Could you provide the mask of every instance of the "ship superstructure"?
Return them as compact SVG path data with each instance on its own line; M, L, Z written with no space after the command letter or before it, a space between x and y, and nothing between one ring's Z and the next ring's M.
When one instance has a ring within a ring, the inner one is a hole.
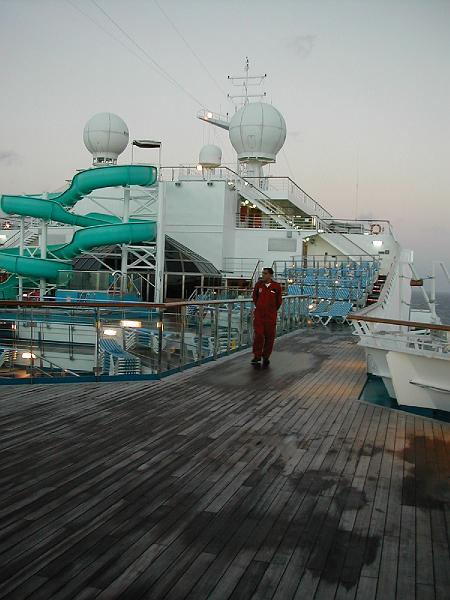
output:
M186 165L161 165L162 141L140 138L131 140L132 147L155 153L153 163L118 164L118 158L129 143L129 130L123 119L111 113L96 114L84 127L84 143L92 155L92 168L78 172L64 192L25 196L2 195L0 203L4 215L0 266L4 271L0 294L4 301L36 300L58 302L135 302L200 301L247 298L263 266L272 266L288 297L306 298L303 317L318 324L353 321L367 351L369 372L382 377L391 396L406 404L410 395L395 381L405 354L424 355L425 345L411 340L409 328L397 323L370 323L370 319L439 323L430 297L424 292L431 311L419 314L411 311L411 285L420 281L414 267L413 252L400 246L389 221L348 219L333 215L289 177L270 175L267 165L274 164L287 136L284 116L260 94L250 94L252 81L261 82L265 76L249 77L247 63L244 77L231 77L242 89L234 115L221 115L205 109L196 116L206 124L226 130L236 154L236 165L222 164L222 149L212 143L201 148L198 160ZM171 343L169 322L163 336L157 319L137 335L133 327L105 328L71 322L50 323L51 315L37 321L41 325L29 328L26 317L5 316L5 322L13 321L13 338L21 345L40 343L40 355L22 346L18 352L3 344L3 364L26 365L29 355L45 357L49 364L73 373L119 374L119 363L128 365L121 373L150 374L161 368L163 354L183 354L179 342ZM447 334L426 332L427 351L435 350L427 364L437 360L444 374L435 385L423 375L409 384L439 395L439 406L446 405L450 388L445 374L448 357ZM242 336L232 314L221 321L217 314L215 325L211 319L200 336L200 347L208 337L214 356L220 353L220 328L225 328L227 350L241 346ZM202 357L196 332L186 352L193 359ZM240 325L252 312L248 303L240 308ZM72 349L68 360L65 344L70 342ZM125 314L121 322L135 322Z

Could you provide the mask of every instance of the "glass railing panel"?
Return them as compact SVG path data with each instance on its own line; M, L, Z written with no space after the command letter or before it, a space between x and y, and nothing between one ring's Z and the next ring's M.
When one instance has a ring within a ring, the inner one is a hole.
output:
M251 346L253 339L253 303L249 298L160 305L143 304L112 304L38 303L0 303L0 378L19 378L90 377L94 379L116 377L157 376L220 357ZM278 314L277 335L282 335L304 326L308 312L309 298L291 295L286 297Z
M19 306L15 308L1 308L0 351L0 376L27 378L34 376L47 377L57 377L69 375L94 374L96 333L95 316L92 309L83 309L48 307L37 304L33 306Z
M165 316L160 309L135 306L127 306L121 307L116 305L112 307L102 307L97 309L99 321L98 326L97 355L97 372L98 376L151 375L165 369L170 369L170 364L167 340L173 327L170 315Z

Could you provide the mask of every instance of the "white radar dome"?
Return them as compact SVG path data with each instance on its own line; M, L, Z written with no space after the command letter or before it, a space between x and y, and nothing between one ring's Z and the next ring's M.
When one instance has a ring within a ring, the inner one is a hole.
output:
M221 148L215 145L210 144L202 147L199 154L199 164L204 168L213 168L221 166L222 156L222 152Z
M107 112L94 115L85 125L83 136L84 143L89 152L93 155L93 160L94 164L116 164L118 156L124 151L128 144L129 138L129 132L126 123L116 114Z
M274 106L260 102L254 102L245 105L233 115L229 127L229 137L240 161L257 161L263 163L274 162L277 154L284 144L286 136L286 123L280 112Z

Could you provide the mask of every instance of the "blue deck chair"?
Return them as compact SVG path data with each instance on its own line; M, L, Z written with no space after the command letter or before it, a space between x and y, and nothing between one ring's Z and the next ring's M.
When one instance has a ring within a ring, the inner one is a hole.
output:
M341 301L335 301L329 308L326 314L321 315L320 321L325 327L332 320L341 323L345 323L348 315L351 311L353 306L351 302Z
M327 315L330 307L330 302L322 299L314 309L309 311L309 316L314 322L319 323L323 317Z
M288 294L291 295L301 295L301 285L297 284L292 284L288 286Z

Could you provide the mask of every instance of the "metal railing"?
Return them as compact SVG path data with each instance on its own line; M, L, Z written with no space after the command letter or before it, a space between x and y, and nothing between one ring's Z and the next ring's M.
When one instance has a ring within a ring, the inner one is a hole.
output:
M354 234L377 234L389 233L391 236L393 233L391 224L389 220L349 219L324 218L323 221L326 225L329 231L333 233Z
M427 323L423 322L409 321L393 319L389 319L374 317L364 316L357 314L348 317L350 320L371 323L376 323L392 325L397 325L400 327L405 327L409 329L416 329L435 331L441 331L450 332L450 325L444 324Z
M253 304L250 298L151 304L136 302L46 302L0 301L0 382L39 381L44 377L46 381L58 381L61 376L66 382L69 377L91 381L130 378L155 378L218 358L250 346L253 338ZM285 296L278 314L277 335L280 336L305 326L307 322L309 298L302 295Z
M270 196L272 180L286 181L286 189L291 191L291 195L295 191L297 203L291 202L300 209L306 210L308 214L315 215L318 220L332 215L288 178L256 177L247 177L238 173L230 167L221 166L215 169L208 169L206 174L195 166L188 165L175 167L162 167L160 171L166 173L165 180L179 182L184 180L195 181L225 181L239 191L242 196L257 205L266 215L270 215L280 228L293 228L292 217L279 206L276 199ZM326 231L327 225L321 220L321 227ZM285 199L289 199L287 190Z
M220 300L243 299L252 295L252 288L248 287L228 286L197 286L189 298L189 301Z
M236 216L236 228L257 229L286 229L276 221L269 215L263 213L259 214L243 215L239 213ZM308 230L317 231L320 227L320 222L315 216L309 217L289 216L284 213L280 213L276 216L285 220L288 225L294 229L303 230Z
M364 346L367 340L371 340L370 346L378 347L388 350L401 350L402 346L430 356L438 353L450 361L450 325L444 324L430 323L373 317L357 314L347 316Z
M351 258L347 255L318 255L298 256L294 255L288 260L277 260L273 262L272 267L275 273L278 277L287 276L291 273L293 274L300 269L311 268L315 269L320 268L328 270L343 268L351 268L349 269L361 268L367 264L373 268L378 269L380 265L380 261L377 256L363 255L355 256Z
M284 196L294 204L308 211L308 213L313 214L324 220L333 216L325 208L308 194L289 177L268 176L263 178L255 177L245 177L246 180L257 180L260 187L270 192L275 192Z
M251 278L253 275L260 265L262 261L260 259L251 257L223 257L223 267L222 272L229 274L233 274L237 278Z

